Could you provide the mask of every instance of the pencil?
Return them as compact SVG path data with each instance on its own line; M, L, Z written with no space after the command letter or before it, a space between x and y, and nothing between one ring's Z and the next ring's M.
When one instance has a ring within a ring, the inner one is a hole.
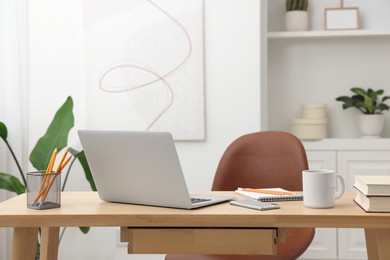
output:
M261 189L245 188L239 188L239 190L250 192L260 193L264 194L279 195L293 195L294 193L286 191L282 191L268 190Z
M36 203L45 191L46 186L49 182L50 176L47 175L52 171L52 170L55 160L57 153L57 149L56 147L52 153L49 163L45 172L45 175L42 181L40 186L39 191L35 199L34 198L34 203Z
M61 161L62 163L58 166L57 170L54 174L53 176L44 189L44 191L42 193L42 203L44 202L54 182L57 177L61 172L62 170L67 164L70 160L72 156L69 156L64 162L63 158L64 160L64 156Z
M55 160L57 153L57 148L55 148L52 154L50 159L49 164L46 170L46 173L50 173L52 170Z
M73 156L69 156L59 167L58 171L56 172L61 172L65 167L72 157Z
M58 172L54 173L53 179L52 177L50 181L46 186L41 196L42 196L41 202L43 203L45 200L56 178L60 173L61 172Z
M60 172L61 170L61 166L63 163L65 159L68 152L68 150L66 150L62 157L60 162L56 170L56 172Z

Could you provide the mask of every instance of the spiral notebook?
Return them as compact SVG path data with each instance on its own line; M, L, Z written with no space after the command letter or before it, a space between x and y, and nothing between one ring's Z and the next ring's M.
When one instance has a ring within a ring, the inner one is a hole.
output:
M235 192L240 195L253 199L265 202L270 202L291 201L296 201L303 200L303 195L302 193L290 192L284 189L280 188L266 188L260 190L264 191L267 191L285 193L292 193L290 194L271 194L261 193L258 191L255 192L247 191L242 190L244 189L238 188Z

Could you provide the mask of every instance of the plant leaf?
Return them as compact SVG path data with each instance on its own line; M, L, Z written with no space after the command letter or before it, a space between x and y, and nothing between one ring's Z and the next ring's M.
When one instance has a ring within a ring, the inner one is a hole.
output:
M364 97L369 95L367 93L364 89L356 87L354 88L353 88L350 90L358 95L362 96Z
M0 172L0 189L4 189L10 191L10 192L14 192L19 195L20 194L25 193L25 188L21 182L20 183L19 179L12 175L5 173Z
M385 96L382 98L382 102L386 101L386 100L390 99L390 96Z
M348 102L352 100L350 97L346 96L341 96L336 98L337 101Z
M375 97L376 97L383 94L384 92L384 90L382 89L375 91Z
M55 115L44 136L39 139L36 145L32 151L30 155L30 161L34 167L38 170L42 170L46 169L50 159L52 153L55 148L57 148L59 152L63 148L67 146L67 141L69 133L71 129L74 125L74 116L72 111L73 107L73 101L71 97L68 97L64 104L58 110Z
M91 227L79 227L80 231L84 234L87 234L89 232L90 228Z
M84 151L78 151L72 148L69 148L69 152L77 158L82 166L86 178L90 185L92 190L95 191L97 191L95 183L93 179L89 165L85 156L85 155Z
M2 122L0 122L0 137L5 141L6 141L8 134L7 128L5 124Z
M85 156L85 155L84 151L82 151L77 158L80 162L84 170L84 171L86 178L90 185L92 190L95 191L97 191L97 189L90 170L89 165Z
M385 110L389 110L389 106L387 104L381 103L382 104L378 104L376 107L376 109L380 110L381 111Z

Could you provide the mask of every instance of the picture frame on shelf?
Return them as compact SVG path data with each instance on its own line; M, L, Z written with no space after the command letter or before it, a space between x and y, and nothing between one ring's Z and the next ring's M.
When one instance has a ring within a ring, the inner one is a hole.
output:
M356 30L360 29L359 16L359 8L357 7L344 7L340 8L326 8L324 18L325 16L325 30Z

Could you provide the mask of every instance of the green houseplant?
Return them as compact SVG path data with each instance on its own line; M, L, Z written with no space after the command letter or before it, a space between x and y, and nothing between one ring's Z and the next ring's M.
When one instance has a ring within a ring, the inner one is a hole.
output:
M354 94L351 96L340 96L336 98L336 102L337 101L343 102L342 109L355 108L361 112L359 120L360 129L364 137L368 137L375 138L379 136L384 124L384 118L383 111L389 110L389 105L385 103L390 97L388 96L379 97L384 94L384 90L381 89L376 91L369 88L367 90L357 87L355 87L350 89Z
M57 111L45 134L40 138L31 152L29 158L29 160L36 170L42 170L46 169L52 153L55 148L57 148L58 152L65 148L68 144L67 142L70 130L73 128L74 124L73 105L73 101L71 97L68 97L63 105ZM0 138L3 140L12 156L17 166L21 180L12 174L0 172L0 189L6 190L20 195L26 191L27 185L25 173L22 169L8 140L8 130L6 126L3 122L0 122ZM73 156L73 157L65 174L62 186L62 190L64 190L69 174L74 163L77 159L79 161L84 171L85 176L90 185L92 190L96 191L96 187L88 164L85 155L83 151L78 151L72 148L68 148L68 150ZM90 227L80 227L80 230L84 233L88 233ZM37 247L37 259L39 259L39 244Z
M369 88L367 90L357 87L355 87L350 90L355 94L351 96L340 96L335 99L338 101L343 102L342 108L345 109L352 107L356 108L364 114L382 114L382 111L389 110L389 106L384 102L390 98L390 96L384 96L381 98L378 97L384 94L384 90L380 89L380 90L375 91Z
M309 0L286 0L285 4L286 8L285 25L287 31L304 31L308 30L309 26L309 17L308 12Z
M309 2L307 1L309 0L286 0L286 10L289 11L295 11L299 10L303 11L307 11Z

